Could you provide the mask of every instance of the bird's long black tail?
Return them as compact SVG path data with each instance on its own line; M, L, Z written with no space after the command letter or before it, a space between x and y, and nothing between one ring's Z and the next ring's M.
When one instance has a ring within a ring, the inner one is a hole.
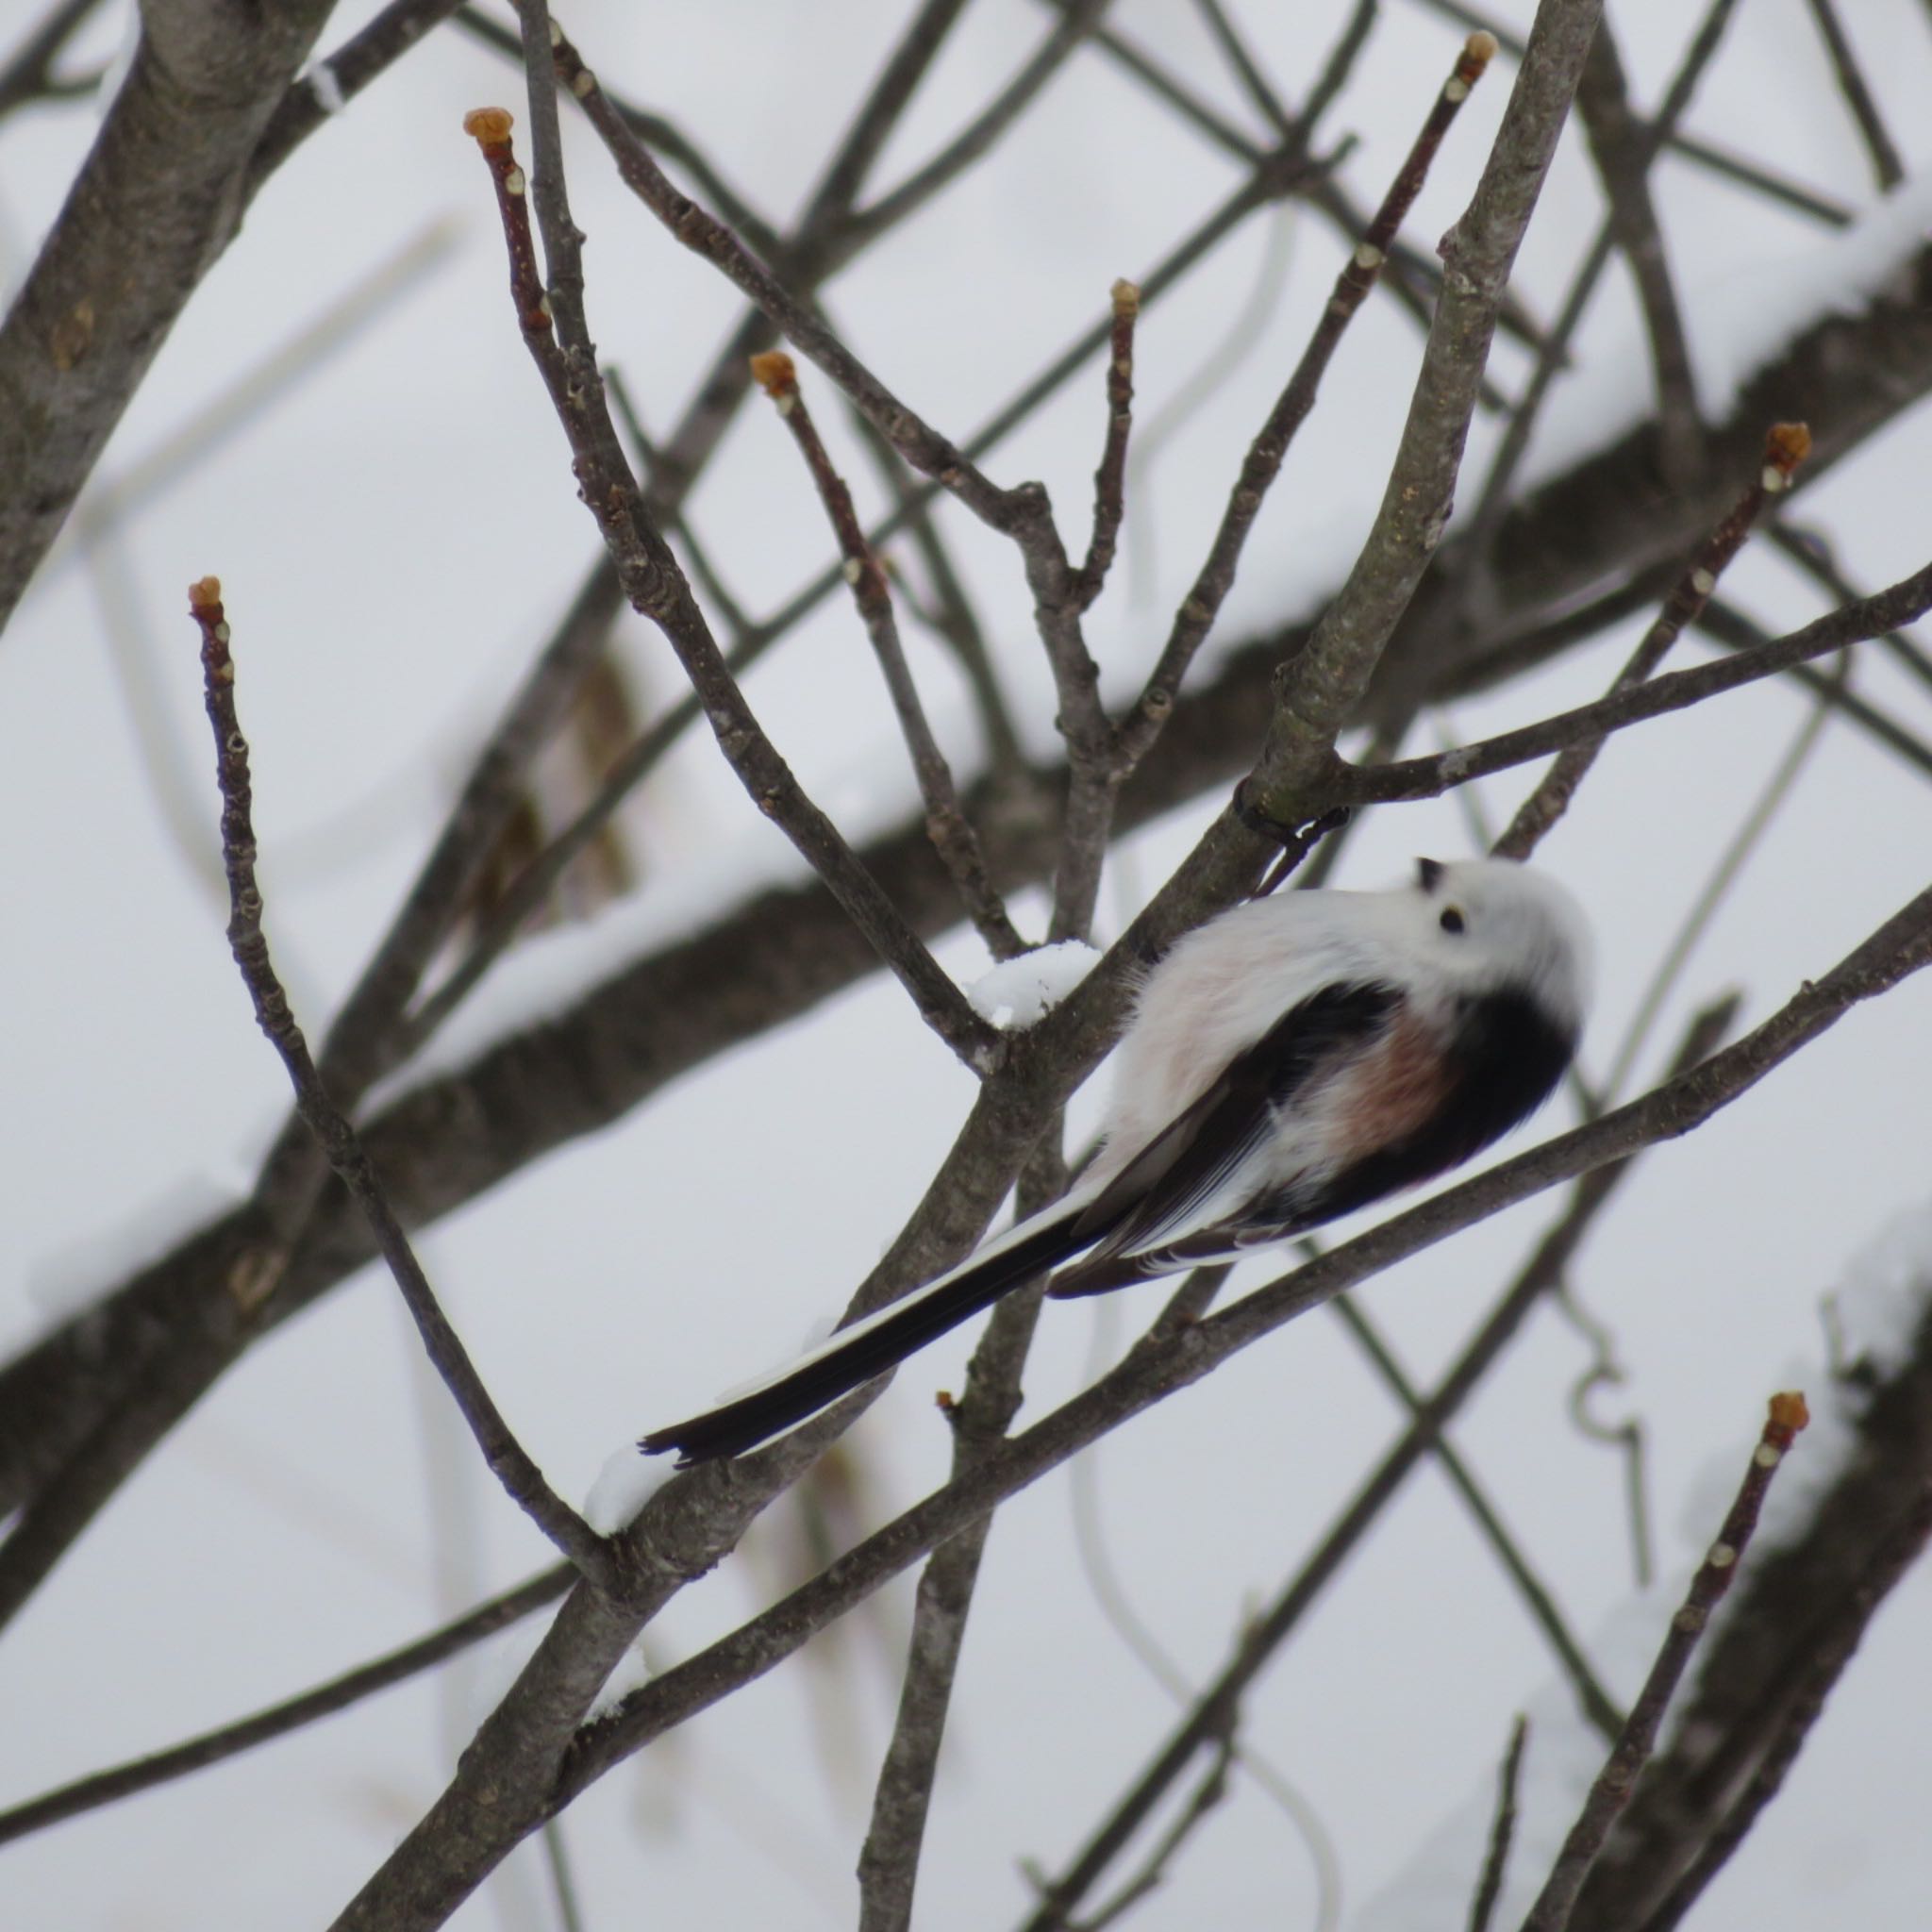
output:
M1094 1241L1096 1229L1078 1225L1086 1204L1076 1196L1026 1224L910 1295L836 1334L800 1362L708 1411L644 1436L639 1447L647 1453L680 1452L680 1467L740 1453L804 1420L901 1361L1009 1291L1036 1278Z

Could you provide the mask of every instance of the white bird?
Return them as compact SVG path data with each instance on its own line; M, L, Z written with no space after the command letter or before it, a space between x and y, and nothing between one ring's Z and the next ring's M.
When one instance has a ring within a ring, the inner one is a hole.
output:
M1103 1149L1070 1193L898 1302L846 1327L794 1364L699 1415L644 1437L645 1452L679 1451L684 1464L737 1454L800 1422L1014 1290L1055 1271L1047 1292L1059 1298L1092 1293L1269 1246L1461 1163L1532 1113L1550 1093L1573 1059L1588 1005L1591 948L1587 924L1572 896L1546 875L1506 860L1421 861L1414 885L1387 892L1298 891L1241 904L1183 937L1147 976L1117 1052Z

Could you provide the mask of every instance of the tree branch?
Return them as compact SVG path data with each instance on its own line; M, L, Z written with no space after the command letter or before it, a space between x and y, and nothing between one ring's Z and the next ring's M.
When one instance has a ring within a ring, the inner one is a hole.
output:
M908 991L925 1021L969 1066L983 1074L997 1057L998 1036L973 1010L823 812L809 799L752 713L631 474L609 417L584 319L576 236L555 166L560 156L553 117L547 131L539 118L537 196L549 260L548 289L538 276L523 175L508 143L509 116L502 109L483 109L465 121L491 170L510 262L511 293L524 337L571 445L581 496L597 523L631 606L659 628L679 658L727 762L752 799L811 864ZM549 100L547 66L532 98ZM547 146L554 156L547 178L541 158Z
M1302 652L1285 668L1252 791L1252 804L1284 824L1298 824L1341 800L1322 794L1323 781L1332 775L1335 738L1358 703L1444 532L1471 416L1508 276L1561 131L1600 11L1600 0L1541 0L1496 141L1467 212L1441 243L1446 271L1443 291L1383 502L1355 566Z
M1527 726L1444 753L1371 768L1351 768L1338 788L1349 805L1433 797L1482 775L1591 741L1826 656L1915 620L1932 607L1932 563L1870 598L1849 604L1767 645L1682 672L1668 674Z
M1671 1620L1649 1675L1543 1887L1524 1923L1524 1932L1565 1932L1585 1879L1600 1854L1614 1822L1628 1802L1637 1778L1650 1759L1666 1709L1716 1607L1727 1593L1753 1534L1770 1483L1808 1417L1802 1394L1774 1395L1768 1418L1738 1494L1693 1580L1685 1602Z
M590 1579L607 1588L613 1573L604 1541L551 1488L500 1413L429 1285L362 1142L322 1082L271 960L262 921L262 901L256 876L248 747L237 719L229 633L216 579L208 576L190 587L191 609L201 631L206 706L215 740L222 801L222 843L231 908L227 940L262 1029L289 1074L298 1112L365 1217L423 1340L425 1352L455 1402L493 1476L545 1536Z

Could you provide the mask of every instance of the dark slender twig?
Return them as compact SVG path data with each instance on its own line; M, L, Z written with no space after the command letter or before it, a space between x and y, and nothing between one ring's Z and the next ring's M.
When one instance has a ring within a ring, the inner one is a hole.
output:
M1622 230L1641 246L1640 225L1628 208L1621 217L1613 204L1576 268L1562 307L1539 350L1528 379L1489 464L1471 521L1467 572L1483 571L1510 498L1510 491L1551 386L1569 361L1569 348ZM1689 44L1655 117L1617 146L1619 178L1641 180L1686 111L1729 23L1738 0L1710 0L1703 20Z
M1546 1882L1524 1922L1524 1932L1564 1932L1581 1888L1651 1754L1668 1705L1715 1607L1727 1591L1749 1543L1770 1482L1808 1417L1802 1394L1773 1396L1766 1423L1738 1494L1680 1608L1672 1619L1650 1673L1624 1726L1595 1782Z
M1767 1805L1776 1796L1824 1709L1826 1699L1861 1641L1871 1617L1932 1539L1932 1482L1926 1482L1913 1505L1876 1544L1848 1593L1852 1609L1809 1647L1801 1677L1743 1788L1704 1840L1696 1856L1637 1932L1672 1932L1740 1846Z
M1408 759L1372 769L1351 769L1336 787L1349 803L1380 803L1439 796L1456 786L1679 709L1843 649L1916 620L1932 608L1932 564L1874 596L1847 605L1769 644L1686 671L1666 674L1587 706L1444 754Z
M995 958L1008 959L1026 949L990 879L977 837L962 809L951 769L935 740L902 647L885 574L865 538L849 490L832 463L801 392L791 358L781 351L768 351L754 358L754 377L773 401L806 461L845 561L845 573L908 745L924 806L929 837L959 891L961 902Z
M1147 755L1172 713L1184 678L1233 584L1244 544L1296 432L1315 405L1322 379L1345 331L1381 273L1389 246L1426 179L1428 169L1468 93L1486 69L1495 44L1491 37L1475 33L1465 44L1374 216L1341 273L1302 357L1244 460L1207 558L1176 614L1166 644L1131 715L1120 727L1120 755L1129 768Z
M460 0L389 0L363 27L323 59L317 60L291 83L270 119L249 161L245 192L251 199L267 178L300 145L456 10Z
M1121 278L1113 284L1110 350L1107 375L1108 423L1102 458L1095 475L1095 497L1091 531L1087 555L1075 573L1078 598L1084 609L1099 597L1111 565L1124 511L1124 497L1128 444L1132 422L1134 334L1141 295L1135 284Z
M1680 132L1673 132L1664 142L1665 147L1724 179L1831 227L1847 227L1856 218L1853 209L1806 185L1783 177L1752 158L1742 157L1718 144ZM1458 0L1415 0L1420 5L1449 19L1467 29L1486 27L1495 30L1502 51L1512 60L1521 59L1524 43L1483 10Z
M571 444L581 493L595 518L630 602L659 627L677 654L727 761L758 807L775 822L818 873L913 999L923 1017L969 1066L983 1073L997 1058L999 1037L972 1008L826 817L808 798L753 715L631 475L610 420L583 316L578 249L559 179L538 176L539 206L549 258L549 288L538 275L524 175L511 151L508 112L482 108L464 123L490 168L507 242L512 297L525 341Z
M921 1574L914 1601L913 1624L891 1736L877 1776L868 1829L858 1860L860 1932L908 1932L924 1837L966 1631L991 1524L989 1514L935 1550ZM956 1480L1002 1444L1021 1404L1021 1380L1043 1299L1043 1287L998 1303L970 1361L964 1391L958 1400L941 1399L953 1431L952 1475ZM1057 1128L1046 1135L1020 1180L1015 1206L1022 1218L1047 1206L1066 1191L1067 1171Z
M930 602L908 595L906 600L914 616L947 647L971 688L992 770L1003 781L1020 775L1025 763L1019 734L972 598L955 562L952 549L927 502L920 496L913 477L889 443L855 408L849 416L896 508L919 555L929 588Z
M899 222L935 197L989 151L1084 41L1110 4L1110 0L1070 0L1058 24L1006 86L945 146L907 178L870 204L853 210L841 225L840 247L848 251Z
M1104 25L1092 34L1093 46L1221 150L1251 169L1267 159L1264 150L1225 119L1208 102L1136 42ZM1373 8L1359 0L1309 94L1298 122L1299 139L1276 150L1282 156L1302 156L1316 123L1345 85L1373 21ZM1442 274L1432 253L1399 241L1391 249L1391 273L1380 284L1419 325L1428 328ZM1339 183L1324 172L1309 183L1307 198L1350 246L1360 236L1369 217ZM1502 325L1533 343L1540 334L1512 295L1506 298ZM1485 408L1500 408L1501 395L1485 381L1481 399ZM1063 12L1073 0L1041 0Z
M95 86L96 75L64 78L55 73L55 65L67 44L101 0L59 0L0 69L0 117L33 101L70 97Z
M1607 1739L1614 1738L1623 1715L1601 1682L1577 1639L1568 1626L1550 1591L1537 1574L1470 1468L1439 1425L1434 1429L1433 1457L1465 1505L1569 1678L1578 1705L1590 1723ZM1409 1415L1421 1420L1428 1411L1426 1400L1406 1374L1371 1321L1352 1297L1340 1297L1329 1306Z
M1766 501L1789 490L1792 475L1810 450L1810 436L1803 425L1779 424L1768 433L1761 470L1705 542L1669 592L1661 610L1612 683L1609 698L1644 684L1687 625L1696 621L1724 572L1744 543ZM1602 735L1566 745L1492 847L1494 856L1524 861L1567 809L1574 793L1593 764L1606 740Z
M1802 689L1926 777L1932 777L1932 742L1907 730L1896 719L1840 682L1807 664L1792 667L1786 675ZM1771 635L1737 607L1720 598L1713 598L1700 618L1698 627L1708 638L1732 653L1760 649L1773 641Z
M1468 1922L1469 1932L1487 1932L1501 1892L1518 1813L1518 1789L1528 1727L1526 1717L1519 1715L1513 1723L1510 1738L1499 1771L1497 1799L1487 1854Z
M729 182L698 146L666 117L613 94L612 106L637 137L663 154L670 162L684 171L699 190L757 249L768 255L782 254L784 243L773 227ZM523 58L521 36L481 12L475 5L460 5L454 15L457 25L507 59L521 73Z
M1703 433L1687 339L1664 246L1662 228L1651 189L1651 169L1660 145L1632 112L1624 71L1608 20L1600 25L1577 92L1577 106L1609 208L1609 230L1631 273L1644 318L1657 391L1656 423L1661 473L1668 487L1688 491L1696 482L1703 459Z
M0 1812L0 1843L13 1840L207 1768L329 1716L436 1666L561 1597L578 1575L574 1563L558 1564L425 1636L287 1700L151 1755L102 1770Z
M643 143L633 135L570 40L558 34L553 41L558 83L572 93L609 153L621 178L680 243L719 269L797 348L864 410L913 467L939 482L991 526L1007 535L1040 518L1041 507L1023 491L1003 490L986 477L964 453L924 422L874 375L774 275L749 253L728 227L675 188Z
M1841 604L1859 595L1857 586L1840 565L1830 541L1820 529L1796 524L1786 515L1769 521L1765 533L1768 541ZM1902 630L1876 640L1882 649L1925 690L1932 692L1932 657Z
M1231 22L1221 0L1193 0L1196 9L1206 22L1226 62L1257 108L1282 138L1295 138L1300 130Z
M510 1431L438 1302L356 1131L329 1098L271 961L262 922L262 899L256 878L248 748L237 720L229 633L217 579L206 576L190 587L191 610L201 631L205 701L215 740L222 801L222 844L230 899L229 944L262 1030L282 1060L294 1091L297 1111L360 1208L409 1309L432 1363L448 1390L493 1475L547 1538L591 1581L605 1587L613 1575L608 1547L554 1491Z
M1224 1739L1200 1781L1176 1816L1151 1849L1140 1872L1131 1876L1119 1892L1081 1922L1079 1932L1098 1932L1119 1922L1128 1911L1160 1887L1174 1857L1198 1828L1227 1796L1231 1771L1238 1755L1238 1742L1232 1731Z
M1808 7L1826 49L1840 92L1857 127L1881 193L1889 193L1905 180L1905 169L1832 0L1808 0Z

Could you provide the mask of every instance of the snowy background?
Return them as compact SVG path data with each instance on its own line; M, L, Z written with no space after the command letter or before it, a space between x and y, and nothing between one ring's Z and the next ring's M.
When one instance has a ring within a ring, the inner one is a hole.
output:
M271 184L175 331L108 449L97 492L162 456L161 486L44 568L0 650L0 1341L16 1345L244 1191L286 1105L223 941L209 758L185 585L223 577L240 668L272 940L312 1033L357 973L438 822L467 753L581 575L594 538L503 295L500 237L462 115L515 75L470 39L441 30L313 139ZM0 1642L0 1805L259 1706L407 1639L546 1563L551 1553L489 1480L428 1372L391 1287L369 1270L272 1336L176 1429ZM420 1252L527 1447L580 1499L615 1446L781 1356L841 1303L909 1210L962 1118L972 1081L879 974L437 1224ZM1634 1613L1622 1459L1564 1414L1591 1352L1544 1311L1456 1432L1623 1695L1657 1633L1778 1386L1824 1395L1820 1297L1899 1213L1920 1210L1932 1144L1932 982L1860 1009L1686 1142L1651 1156L1574 1272L1627 1378L1595 1410L1641 1418L1662 1577ZM1354 1923L1460 1924L1496 1764L1514 1711L1536 1711L1531 1786L1560 1820L1563 1700L1541 1641L1444 1483L1424 1467L1247 1705L1243 1737L1299 1793L1331 1843ZM1108 65L1078 57L984 167L831 288L833 318L888 383L957 437L1102 311L1108 286L1153 262L1229 190L1233 167ZM533 1619L441 1674L140 1800L0 1851L9 1924L166 1929L324 1924L441 1790L456 1752L542 1627ZM909 1594L896 1591L842 1642L797 1662L607 1778L565 1823L591 1926L851 1924L851 1872L891 1708ZM1063 1470L1001 1511L975 1606L920 1890L919 1924L1011 1924L1027 1898L1019 1862L1058 1869L1162 1734L1170 1692L1101 1619ZM1168 1402L1089 1457L1080 1480L1121 1590L1175 1669L1198 1682L1404 1419L1331 1318L1318 1316ZM1138 422L1145 433L1213 361L1224 381L1166 425L1088 636L1118 697L1163 638L1232 475L1341 258L1331 230L1291 208L1246 224L1140 331ZM1791 1919L1902 1926L1923 1918L1932 1574L1909 1578L1878 1621L1766 1824L1690 1921L1701 1931ZM665 109L774 216L794 208L907 9L887 0L602 0L564 15L591 64ZM1602 990L1585 1059L1600 1073L1655 959L1803 722L1803 694L1766 683L1618 739L1542 857L1590 906ZM1914 0L1846 9L1910 169L1925 172L1839 238L1667 160L1657 182L1707 409L1756 358L1919 244L1932 209L1932 33ZM1747 1024L1838 958L1925 882L1924 777L1828 727L1760 857L1722 907L1639 1063L1654 1073L1690 1012L1732 984ZM532 941L458 1014L431 1057L446 1065L798 862L693 735L647 788L628 824L647 883L591 926ZM1307 609L1351 556L1376 500L1413 377L1412 326L1371 301L1249 551L1217 641ZM722 280L671 243L566 123L593 330L661 430L739 311ZM805 784L856 839L913 801L891 712L848 606L833 601L748 680L748 694ZM1861 208L1874 200L1851 124L1816 57L1804 0L1741 8L1688 124ZM747 408L690 509L741 601L773 609L825 562L824 528L789 441L768 409ZM1245 1777L1137 1922L1149 1927L1313 1924L1316 1880L1301 1832ZM1548 1199L1393 1270L1360 1294L1420 1382L1453 1355L1549 1217ZM1373 204L1461 37L1434 14L1392 1L1329 125L1361 136L1342 178ZM1925 562L1921 408L1802 501L1872 588ZM1543 475L1607 441L1648 406L1635 305L1614 271L1530 459ZM329 305L434 231L427 262L387 311L206 457L175 441ZM1046 12L1024 0L969 7L876 177L892 180L944 140L1035 44ZM861 1425L872 1514L942 1477L948 1437L929 1406L958 1385L970 1332L923 1356ZM17 279L90 141L87 110L33 110L0 128L0 262ZM946 512L1031 746L1054 747L1050 687L1011 553ZM1044 477L1069 526L1082 522L1103 414L1098 364L989 459L1000 481ZM1047 1310L1024 1414L1042 1414L1151 1317L1157 1293ZM646 1640L664 1664L768 1600L786 1573L777 1532L682 1594ZM1521 258L1520 285L1547 316L1597 215L1595 178L1573 131ZM1479 702L1449 729L1473 738L1596 695L1636 635L1623 627ZM1418 851L1456 856L1472 837L1455 799L1373 817L1349 845L1341 884L1387 884ZM1122 0L1115 20L1244 125L1249 115L1192 8ZM1508 70L1478 88L1406 231L1426 247L1465 202L1507 92ZM1198 836L1219 796L1129 841L1102 892L1104 942ZM1252 43L1291 92L1304 90L1335 9L1248 5ZM453 1921L463 1928L555 1923L540 1851L529 1846ZM1687 30L1664 0L1612 9L1640 103L1655 100ZM1726 588L1775 632L1822 607L1769 551L1747 553ZM915 637L914 666L957 765L975 729L949 662ZM1858 688L1932 736L1926 692L1869 650ZM867 511L875 485L824 386L807 389ZM623 647L642 689L677 691L670 655L641 625ZM963 983L984 949L954 933L940 957ZM1464 1854L1427 1848L1474 1799ZM1479 788L1494 824L1529 781Z

